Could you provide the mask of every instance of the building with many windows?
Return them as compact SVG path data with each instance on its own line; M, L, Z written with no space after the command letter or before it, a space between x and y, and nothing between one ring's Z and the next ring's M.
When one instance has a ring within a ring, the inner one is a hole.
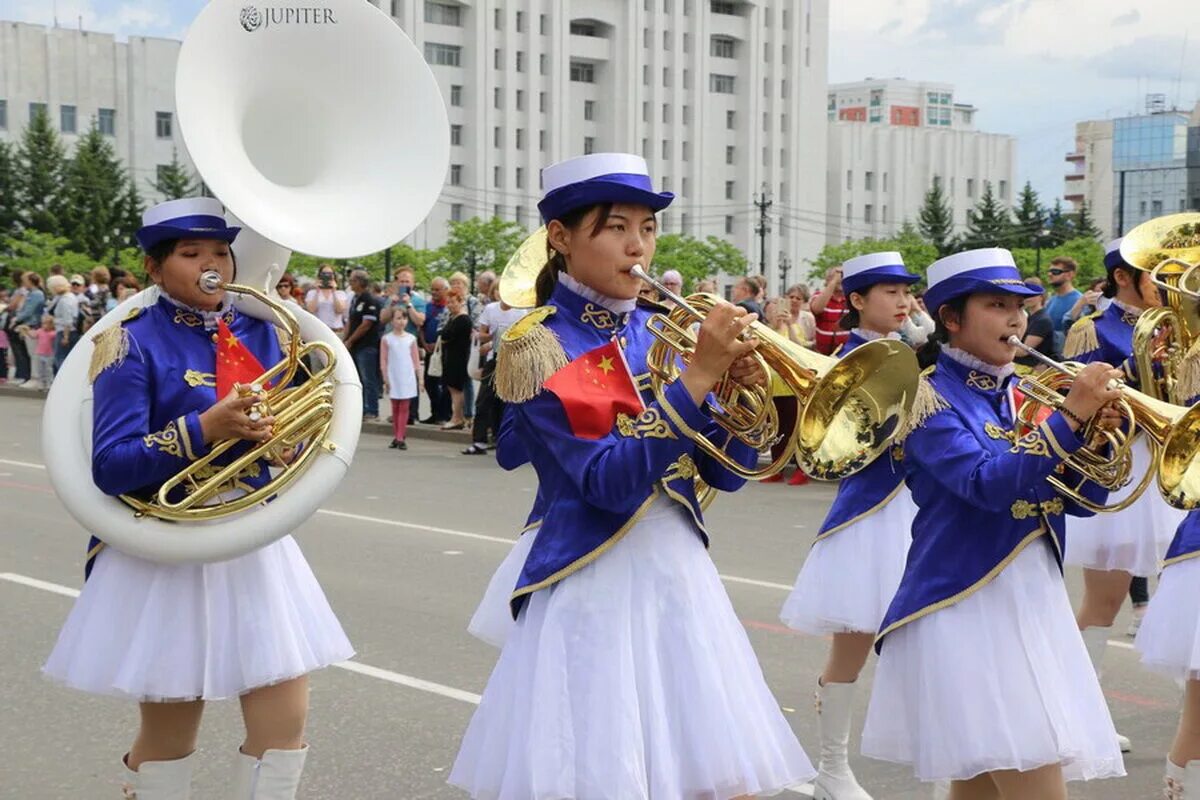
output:
M1069 169L1066 175L1063 199L1071 204L1071 211L1076 214L1085 203L1095 226L1100 230L1104 241L1114 238L1113 191L1113 120L1090 120L1076 123L1075 150L1065 156Z
M677 201L660 217L663 232L727 238L748 254L756 272L759 251L757 197L765 188L772 202L766 251L769 285L778 286L777 260L785 254L792 263L815 256L824 242L825 194L825 121L821 106L825 94L829 0L476 0L371 0L393 17L423 50L443 90L450 112L452 162L443 194L429 220L413 235L416 246L435 246L443 240L447 220L496 215L532 228L539 224L540 169L549 163L592 152L623 151L643 154L661 188L676 193Z
M1188 211L1200 211L1200 130L1190 118L1200 115L1176 110L1162 110L1141 115L1118 118L1112 121L1112 160L1111 167L1113 184L1112 227L1114 235L1120 236L1143 222L1160 216Z
M174 151L185 164L188 160L174 117L175 65L180 47L179 41L148 37L132 37L121 43L109 34L4 21L0 25L0 141L17 141L37 108L45 110L52 125L60 131L69 150L94 122L103 134L111 137L115 150L135 180L140 193L149 203L160 199L155 190L158 170L171 162Z
M952 210L957 233L965 229L968 211L979 201L988 183L1000 202L1010 205L1014 202L1016 165L1016 139L1010 135L979 132L974 125L975 107L954 101L954 86L943 83L870 79L860 82L830 85L827 96L828 156L827 186L828 214L826 229L828 242L893 235L906 223L916 224L927 190L938 181Z

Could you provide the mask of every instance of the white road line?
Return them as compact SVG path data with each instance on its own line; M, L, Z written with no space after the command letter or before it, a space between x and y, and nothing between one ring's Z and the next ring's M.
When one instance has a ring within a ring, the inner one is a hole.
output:
M333 664L337 668L440 696L478 706L480 700L480 695L463 690L355 661L344 661ZM1 580L48 592L73 598L79 597L80 591L73 588L14 573L0 573Z
M44 465L35 463L18 461L12 460L0 459L0 464L40 470L44 470L46 469Z
M318 509L317 513L336 517L389 526L418 530L464 538L508 545L514 544L516 539L487 535L404 522L392 519L387 519L326 509Z

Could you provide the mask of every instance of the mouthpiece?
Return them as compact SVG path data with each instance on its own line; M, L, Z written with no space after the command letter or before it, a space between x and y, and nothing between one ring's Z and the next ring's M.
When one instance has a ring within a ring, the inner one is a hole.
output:
M219 273L211 270L202 273L198 281L199 288L204 292L210 294L214 294L222 288L223 282Z

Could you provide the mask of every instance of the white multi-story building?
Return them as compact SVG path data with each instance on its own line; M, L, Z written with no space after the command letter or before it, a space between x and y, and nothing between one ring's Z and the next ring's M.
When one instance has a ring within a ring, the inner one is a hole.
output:
M418 247L441 243L449 219L494 215L535 228L541 167L559 160L591 152L626 151L644 155L659 185L678 197L662 217L662 231L726 238L747 253L756 272L759 259L757 195L766 187L773 204L765 250L770 286L778 285L777 261L782 253L793 263L815 256L824 242L824 226L787 224L790 210L809 219L824 220L825 121L822 106L826 83L829 0L476 0L372 0L395 18L425 53L447 100L451 121L452 163L445 190L429 220L413 235Z
M0 22L0 141L17 141L37 108L44 108L52 125L60 131L69 149L94 121L102 133L111 137L114 148L134 179L141 196L150 203L157 200L156 184L158 170L172 161L173 151L178 153L180 161L191 167L174 118L175 65L180 47L179 41L148 37L132 37L120 43L110 34L13 22Z
M1113 164L1113 120L1090 120L1076 123L1075 150L1065 156L1069 167L1065 180L1064 199L1072 204L1071 211L1077 213L1085 202L1095 226L1101 231L1103 241L1113 238L1114 179Z
M1011 135L986 133L975 130L973 106L955 102L951 84L908 81L902 79L872 80L830 86L827 94L828 162L827 181L828 212L826 232L828 243L868 237L885 237L898 231L906 222L916 224L927 192L938 181L953 212L956 233L965 229L968 211L979 201L988 182L999 201L1011 206L1015 190L1016 140Z

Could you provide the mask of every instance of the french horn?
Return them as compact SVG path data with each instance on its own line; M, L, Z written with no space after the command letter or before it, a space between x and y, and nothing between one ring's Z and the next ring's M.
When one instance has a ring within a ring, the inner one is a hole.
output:
M230 222L244 226L233 246L237 261L236 283L224 284L208 276L211 291L225 291L243 313L269 320L285 333L285 359L267 368L261 384L277 379L264 398L277 420L275 447L302 445L300 458L290 467L275 470L266 489L231 501L213 488L239 465L180 473L167 484L189 486L192 499L179 509L160 502L125 501L102 494L91 479L92 390L87 374L95 336L158 299L154 287L127 300L100 320L69 354L48 396L43 427L43 447L49 476L69 512L102 541L132 555L167 564L221 561L250 552L296 529L332 494L351 464L361 427L362 391L354 364L339 338L313 315L273 299L274 287L293 250L327 258L353 258L384 249L404 238L423 221L440 194L449 160L449 124L440 89L417 47L386 14L363 0L323 0L324 13L293 24L247 25L240 0L211 0L191 25L180 52L176 77L177 116L186 147L205 185L225 204ZM289 420L280 435L279 419Z

